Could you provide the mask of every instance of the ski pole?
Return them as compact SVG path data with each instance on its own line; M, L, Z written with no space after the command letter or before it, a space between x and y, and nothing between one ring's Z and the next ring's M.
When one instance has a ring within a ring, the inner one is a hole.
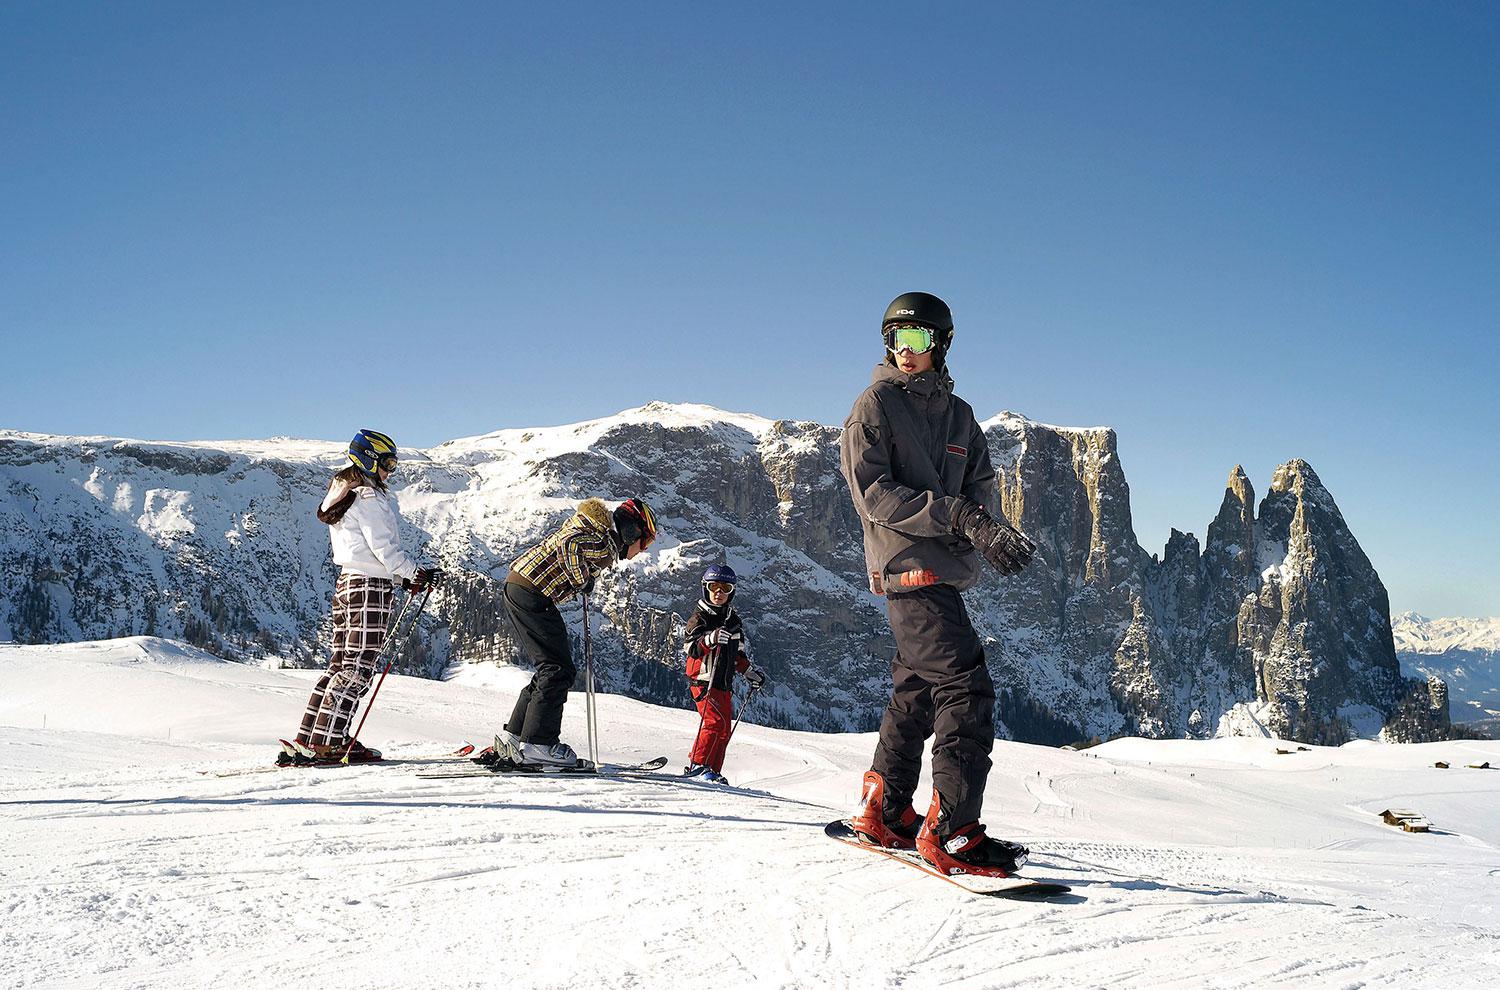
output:
M745 704L736 715L730 734L725 743L726 747L732 738L744 714L753 704L755 699L759 692L759 688L752 687Z
M590 762L596 766L598 762L597 723L595 701L595 690L588 594L582 596L584 638L586 705L587 732Z
M359 723L340 762L347 766L357 738L374 704L381 686L394 661L393 656L385 665L362 715ZM398 636L401 624L407 613L415 596L409 594L390 632L376 658L376 664ZM408 638L419 620L433 589L430 584L426 589L407 631Z

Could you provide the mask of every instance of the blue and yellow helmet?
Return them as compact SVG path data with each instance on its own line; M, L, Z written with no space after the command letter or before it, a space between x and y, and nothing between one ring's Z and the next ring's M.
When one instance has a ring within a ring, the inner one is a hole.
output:
M378 477L377 471L381 466L393 471L397 461L397 449L395 443L389 436L374 430L362 429L355 435L348 448L348 459L363 472L373 478Z

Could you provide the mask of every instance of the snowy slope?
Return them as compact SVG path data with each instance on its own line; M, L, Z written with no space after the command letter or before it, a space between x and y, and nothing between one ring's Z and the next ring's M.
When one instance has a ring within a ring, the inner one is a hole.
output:
M456 682L392 677L369 720L366 739L404 761L385 766L213 776L198 771L259 766L272 754L266 741L294 727L313 673L236 665L164 640L138 639L0 650L0 987L790 987L1475 987L1493 984L1500 946L1500 772L1463 769L1468 762L1500 763L1500 742L1312 748L1277 756L1275 740L1117 741L1080 753L1000 742L987 805L990 827L1034 846L1033 874L1073 883L1077 897L1052 904L985 901L821 837L820 824L850 807L874 739L868 735L813 735L742 725L725 770L745 791L686 782L511 778L421 779L441 763L421 759L493 731L515 697L517 671L478 666ZM690 713L607 696L599 702L608 757L683 756L697 721ZM1374 813L1392 805L1413 806L1434 820L1435 833L1409 836L1378 823ZM582 703L572 701L564 737L582 740Z

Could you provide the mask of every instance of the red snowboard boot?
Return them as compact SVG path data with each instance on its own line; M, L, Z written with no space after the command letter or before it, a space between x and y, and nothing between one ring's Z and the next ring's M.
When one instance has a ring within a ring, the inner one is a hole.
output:
M1012 842L987 837L984 825L976 821L953 828L942 811L938 794L935 789L931 805L916 840L916 848L919 855L937 870L948 875L959 874L1004 878L1014 875L1026 861L1029 851L1023 846Z
M884 797L885 783L879 772L871 770L864 775L860 807L851 822L851 827L863 841L886 848L901 849L914 849L921 822L914 809L909 805L893 817L886 817Z

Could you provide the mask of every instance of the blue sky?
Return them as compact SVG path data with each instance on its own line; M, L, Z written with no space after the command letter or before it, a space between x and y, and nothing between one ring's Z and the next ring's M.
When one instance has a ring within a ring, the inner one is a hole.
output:
M369 424L414 447L504 427L578 421L661 398L837 424L879 358L878 321L889 298L911 288L942 294L956 312L955 380L982 417L1007 408L1050 423L1115 427L1143 545L1159 552L1171 525L1202 535L1238 462L1262 494L1277 463L1301 456L1324 478L1391 592L1393 608L1444 614L1500 614L1496 377L1500 239L1500 9L1490 4L1267 3L804 5L95 4L11 3L0 7L0 319L5 354L0 427L163 438L340 437Z

